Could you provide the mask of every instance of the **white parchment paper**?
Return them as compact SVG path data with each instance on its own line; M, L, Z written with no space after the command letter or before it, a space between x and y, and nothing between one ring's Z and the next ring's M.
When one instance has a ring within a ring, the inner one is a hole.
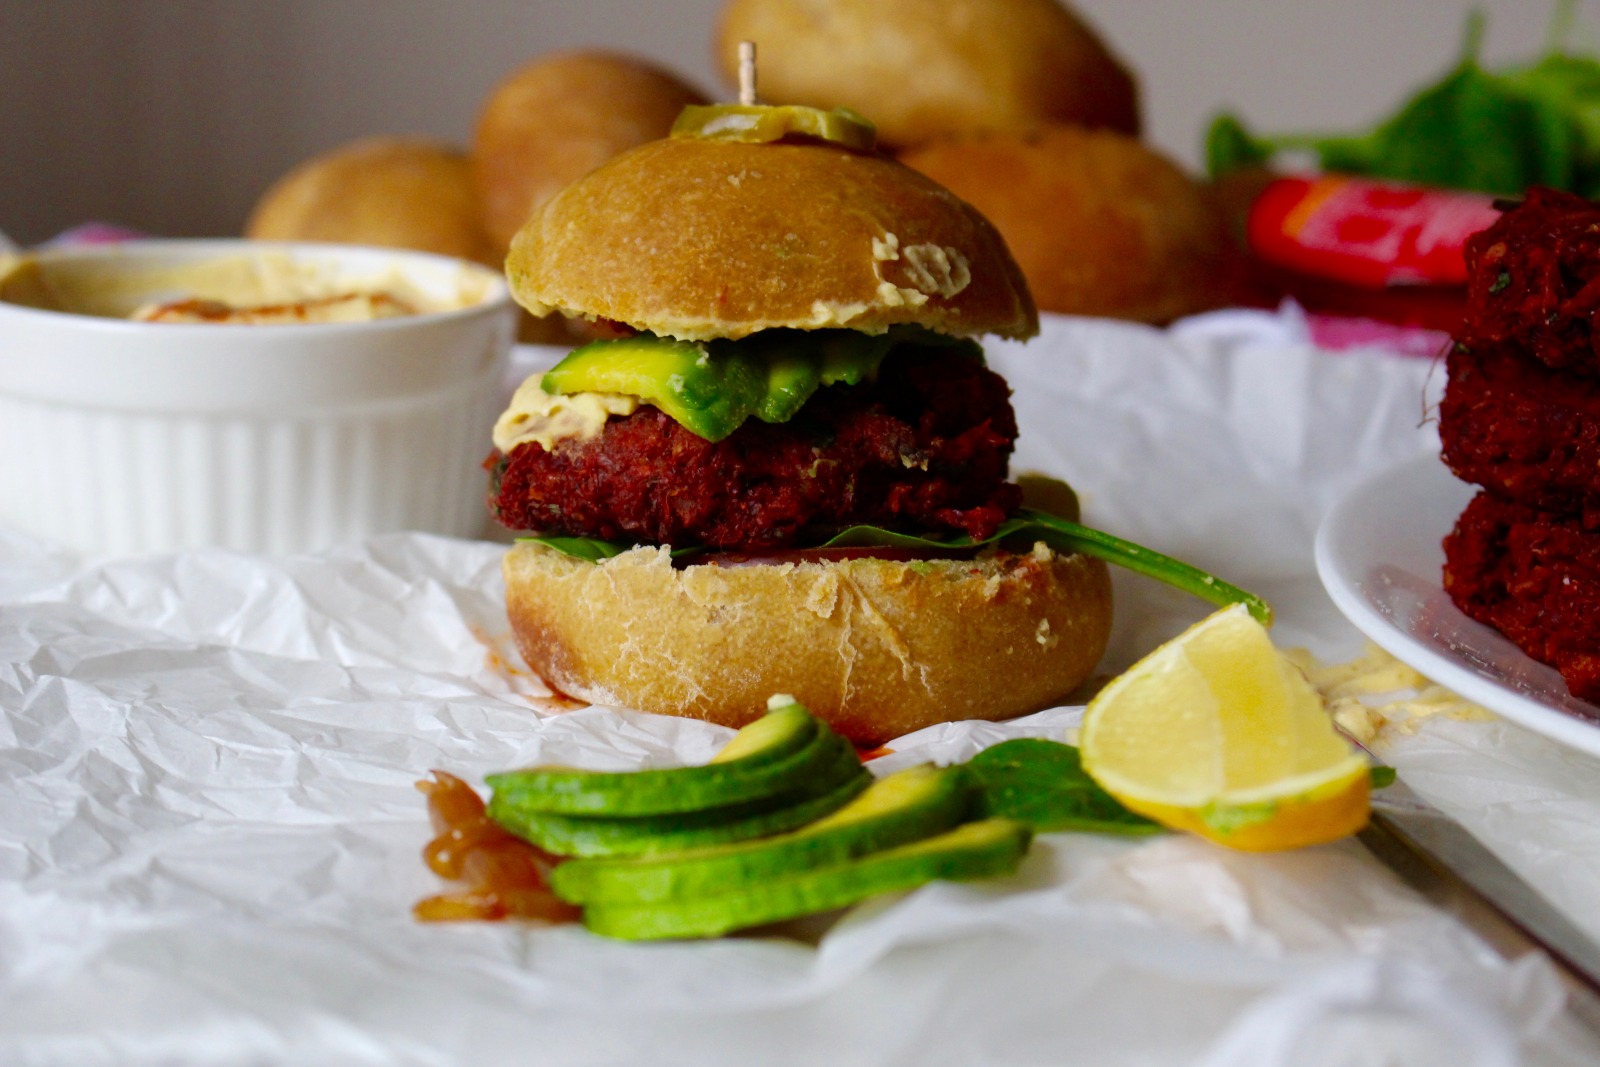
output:
M435 767L469 778L537 760L623 768L706 759L729 734L715 726L610 709L557 710L514 654L502 613L498 545L399 534L301 557L267 558L212 551L115 561L75 558L9 530L0 537L0 1063L591 1064L1569 1064L1596 1062L1600 1049L1562 1013L1559 984L1538 958L1506 964L1349 842L1285 855L1237 855L1192 839L1043 835L1014 880L934 885L776 936L645 946L608 942L574 927L414 924L409 905L441 887L418 858L430 830L414 781ZM1292 316L1222 316L1163 331L1105 322L1048 318L1040 340L991 348L991 361L1012 383L1023 436L1014 467L1068 477L1082 493L1087 521L1191 560L1270 597L1279 611L1278 640L1340 659L1361 646L1320 590L1312 568L1312 534L1329 505L1369 472L1438 445L1425 413L1443 380L1427 361L1370 353L1321 354L1297 337ZM1392 757L1410 784L1463 819L1571 911L1592 898L1600 871L1600 798L1594 764L1501 722L1437 722L1394 746ZM1118 619L1106 670L1119 669L1207 609L1138 577L1118 576ZM962 758L1007 736L1063 736L1080 711L1065 707L1006 724L952 724L900 739L877 767Z

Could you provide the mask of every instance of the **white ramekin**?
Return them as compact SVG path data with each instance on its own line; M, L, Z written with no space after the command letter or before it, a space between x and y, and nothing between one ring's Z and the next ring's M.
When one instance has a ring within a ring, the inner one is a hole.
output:
M263 326L147 323L43 310L0 301L0 522L90 553L126 554L210 545L275 554L311 550L375 533L412 530L481 537L486 521L484 457L488 452L516 320L505 282L496 272L449 258L397 250L326 245L197 240L142 242L40 253L36 259L139 269L271 252L354 282L396 274L417 291L458 309L368 322Z

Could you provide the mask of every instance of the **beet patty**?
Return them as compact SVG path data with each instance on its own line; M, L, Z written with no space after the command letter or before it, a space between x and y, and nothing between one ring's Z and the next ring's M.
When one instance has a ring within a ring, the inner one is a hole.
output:
M1458 346L1448 357L1448 382L1441 406L1439 428L1445 462L1460 479L1485 488L1506 500L1575 516L1600 516L1600 384L1592 379L1550 369L1503 347L1470 349Z
M1546 188L1532 188L1521 205L1503 214L1493 225L1469 238L1464 249L1468 272L1468 310L1460 341L1473 348L1508 345L1547 366L1600 377L1600 219L1596 205L1574 194Z
M1554 515L1480 493L1470 503L1445 541L1444 587L1455 604L1468 616L1498 630L1530 656L1558 669L1575 697L1600 702L1600 534L1586 528L1578 519Z
M787 424L769 424L751 419L718 443L698 437L652 406L610 420L598 438L560 442L551 452L536 443L523 443L502 459L491 489L491 504L503 526L546 534L725 548L776 548L805 544L825 531L854 524L887 525L899 530L990 536L1020 503L1020 489L1004 480L1017 429L1005 381L960 349L890 351L873 382L821 389Z

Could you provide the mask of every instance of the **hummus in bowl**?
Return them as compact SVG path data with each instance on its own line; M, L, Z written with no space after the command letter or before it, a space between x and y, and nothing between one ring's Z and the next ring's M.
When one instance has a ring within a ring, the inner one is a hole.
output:
M211 545L266 552L304 551L371 534L407 529L474 537L484 529L482 446L494 421L515 324L514 307L499 274L469 262L401 250L330 245L199 240L136 242L19 256L0 266L0 449L10 458L0 468L0 522L87 551L121 554Z

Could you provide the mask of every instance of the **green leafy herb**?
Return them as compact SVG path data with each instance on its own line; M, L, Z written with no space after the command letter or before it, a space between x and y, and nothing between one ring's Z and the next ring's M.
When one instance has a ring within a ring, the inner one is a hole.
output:
M1039 540L1058 550L1087 555L1155 579L1220 607L1242 602L1253 617L1270 626L1273 612L1265 600L1191 565L1116 536L1061 518L1023 507L992 536L979 541L966 536L936 539L864 525L848 527L817 547L904 548L937 551L965 550L1003 541ZM536 536L529 539L588 562L598 562L627 550L633 545L578 538ZM705 550L697 547L682 547L672 550L673 559L689 557Z
M1370 768L1369 774L1370 780L1370 787L1375 790L1379 790L1388 787L1396 781L1397 775L1394 768L1384 765L1375 765Z
M599 562L618 555L633 546L587 538L547 536L534 536L520 539L541 543L566 555L590 562Z
M823 547L962 548L1008 540L1035 539L1057 549L1087 555L1158 580L1221 607L1242 602L1256 619L1270 626L1272 611L1264 600L1195 567L1135 543L1081 524L1023 507L991 537L980 542L966 537L938 540L865 526L849 527L825 543Z
M1145 836L1163 831L1159 824L1126 809L1083 771L1076 747L1044 739L1022 738L999 743L975 755L966 766L979 784L979 806L982 817L1002 817L1024 822L1039 832L1071 830Z
M1249 132L1239 118L1230 113L1222 113L1212 120L1205 137L1205 155L1208 171L1214 178L1241 168L1266 166L1278 148L1272 140L1256 137Z
M1486 70L1477 59L1484 25L1481 12L1469 16L1461 58L1441 79L1417 92L1391 116L1367 133L1332 136L1302 134L1255 136L1236 115L1224 114L1214 118L1206 137L1207 166L1214 177L1240 167L1266 165L1279 151L1300 150L1312 152L1324 170L1501 194L1518 194L1531 185L1545 185L1592 194L1600 183L1600 61L1567 53L1554 37L1548 53L1532 64L1498 70ZM1570 13L1569 5L1558 8L1556 26Z
M517 540L542 544L571 557L593 563L598 563L628 551L638 546L632 543L614 542L591 538L538 535L518 537ZM703 551L699 546L672 549L668 554L674 559L695 555Z

